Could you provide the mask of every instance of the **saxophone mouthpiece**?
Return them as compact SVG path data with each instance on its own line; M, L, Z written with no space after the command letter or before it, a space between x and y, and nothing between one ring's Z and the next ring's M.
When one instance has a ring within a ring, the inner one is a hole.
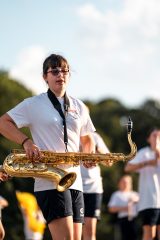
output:
M133 123L130 116L129 115L127 126L128 133L131 133L133 128Z

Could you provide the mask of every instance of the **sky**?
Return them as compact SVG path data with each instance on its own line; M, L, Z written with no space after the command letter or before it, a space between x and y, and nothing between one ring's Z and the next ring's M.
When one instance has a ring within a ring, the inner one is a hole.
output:
M107 98L115 98L128 107L138 106L149 99L160 101L160 13L160 0L154 0L82 0L16 0L12 1L8 0L4 1L0 0L0 13L0 69L8 71L10 76L16 79L30 89L36 94L46 91L47 87L42 76L42 67L44 59L52 53L62 54L67 59L71 67L71 77L69 86L67 90L68 94L83 100L88 100L97 102Z

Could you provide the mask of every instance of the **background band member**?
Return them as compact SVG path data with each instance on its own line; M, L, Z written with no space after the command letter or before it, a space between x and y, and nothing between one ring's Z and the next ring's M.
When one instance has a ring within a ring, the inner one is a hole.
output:
M148 131L147 138L148 146L145 147L139 150L135 158L128 162L125 168L126 172L139 172L139 192L140 198L139 205L138 210L139 208L139 214L142 221L143 229L143 240L148 240L155 239L156 231L158 235L158 239L160 239L160 131L157 127L153 127Z
M108 206L109 212L118 214L118 224L120 228L121 236L122 240L136 240L137 238L137 230L135 218L136 217L138 212L137 209L137 203L139 199L138 193L132 190L132 180L131 176L127 175L123 175L120 179L118 183L118 191L114 192L111 196Z
M3 240L5 236L5 232L2 222L2 209L8 206L8 201L4 198L1 196L0 197L0 240Z
M94 166L96 167L89 168L85 168L82 164L81 166L81 170L83 185L84 198L85 208L85 221L83 227L83 240L95 240L96 238L96 230L97 222L100 218L101 210L102 199L103 191L103 186L102 182L101 171L99 165ZM100 135L96 132L95 131L92 135L95 143L96 151L98 153L108 153L109 151L103 140Z
M18 192L17 190L16 195L20 209L22 213L24 224L24 230L25 240L42 240L45 228L45 221L43 217L42 213L38 206L37 201L34 195L30 193L26 192Z

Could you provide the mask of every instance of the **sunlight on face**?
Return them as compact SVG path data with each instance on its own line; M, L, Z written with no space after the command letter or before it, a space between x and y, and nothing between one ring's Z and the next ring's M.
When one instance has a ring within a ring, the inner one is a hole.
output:
M147 140L148 140L148 142L153 150L160 149L160 130L154 130L150 135Z
M121 191L130 191L132 188L132 180L130 176L125 176L121 178L119 182L118 186Z

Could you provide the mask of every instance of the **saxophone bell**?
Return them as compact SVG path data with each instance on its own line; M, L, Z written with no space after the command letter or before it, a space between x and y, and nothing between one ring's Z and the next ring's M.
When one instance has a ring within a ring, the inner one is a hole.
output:
M59 182L58 184L57 182L57 190L60 192L62 192L66 190L73 184L76 179L77 176L75 172L71 172L67 173L64 173L66 174L62 177L61 178Z
M47 165L47 163L43 162L34 162L29 159L26 158L26 154L24 153L17 154L13 152L13 153L9 154L4 161L3 165L0 170L1 171L3 171L12 177L20 177L24 178L29 177L34 177L47 179L53 181L56 185L56 189L61 192L65 191L66 190L75 182L77 175L75 172L68 172L52 164Z

